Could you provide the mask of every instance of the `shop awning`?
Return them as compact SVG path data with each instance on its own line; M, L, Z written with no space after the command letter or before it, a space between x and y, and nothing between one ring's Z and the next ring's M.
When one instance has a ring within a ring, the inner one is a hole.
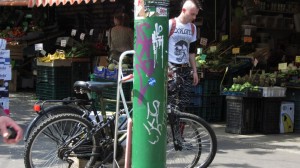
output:
M0 0L0 6L28 6L28 0Z
M69 2L71 5L75 3L79 4L83 2L88 3L91 1L94 3L98 0L27 0L28 2L28 7L32 7L37 6L37 7L41 6L45 6L47 5L52 6L53 4L60 5L60 4L63 5L67 4Z

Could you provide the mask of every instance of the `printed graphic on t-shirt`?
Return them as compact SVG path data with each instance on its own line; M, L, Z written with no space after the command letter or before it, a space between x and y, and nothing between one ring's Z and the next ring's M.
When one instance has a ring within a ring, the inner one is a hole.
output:
M176 56L176 60L179 62L182 62L185 57L187 57L188 45L189 44L185 41L181 40L182 41L177 41L179 42L175 43L174 49L175 47L174 54Z

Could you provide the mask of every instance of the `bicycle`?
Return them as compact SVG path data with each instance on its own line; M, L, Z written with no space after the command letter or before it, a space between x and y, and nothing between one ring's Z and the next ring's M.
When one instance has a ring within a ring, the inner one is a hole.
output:
M72 106L66 105L61 105L67 108L79 109L84 114L72 113L70 109L64 114L51 114L48 118L41 120L37 126L32 129L29 137L26 143L24 155L25 167L39 167L45 165L51 167L47 164L52 164L70 167L74 166L74 158L87 159L86 167L104 167L112 163L119 167L118 162L123 153L122 143L125 142L127 136L126 129L127 119L130 119L131 110L129 110L124 95L122 88L122 82L131 81L121 77L121 72L117 82L105 82L77 81L74 85L77 92L88 94L90 99L90 92L97 92L101 94L102 88L118 85L118 92L121 98L124 109L121 110L126 116L125 120L119 124L118 118L120 114L118 109L114 114L107 116L103 112L100 117L96 111L92 111L95 102L91 99L87 100L78 100L62 101L66 104L72 104ZM210 126L202 119L194 115L180 112L172 105L168 107L168 122L167 131L168 135L167 148L167 167L207 167L212 161L215 155L217 146L216 137ZM97 122L92 122L88 115L94 113ZM120 60L128 53L124 52L121 56ZM119 105L119 101L117 97L117 110ZM123 71L119 66L119 72ZM181 158L186 158L183 160L178 160ZM102 97L99 101L103 101ZM42 158L41 154L45 155ZM35 160L36 156L39 159Z

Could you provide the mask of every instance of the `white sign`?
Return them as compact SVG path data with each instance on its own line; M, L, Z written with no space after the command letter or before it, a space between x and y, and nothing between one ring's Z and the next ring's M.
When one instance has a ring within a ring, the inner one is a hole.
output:
M80 34L80 39L83 40L84 40L85 36L85 34L83 33Z
M63 39L65 40L61 40L61 45L62 47L66 47L67 41L68 40Z
M11 80L11 65L0 65L0 79L7 80Z
M76 36L77 29L76 31L76 29L72 29L71 34L71 36Z
M206 38L201 38L200 40L200 44L204 46L206 46L208 41L208 39Z
M94 30L95 29L90 29L89 35L91 35L92 37Z
M39 51L43 50L43 43L37 43L39 44L35 44L35 51Z
M7 41L5 39L1 39L0 37L0 50L5 50L6 48Z
M10 58L10 50L0 50L0 58Z

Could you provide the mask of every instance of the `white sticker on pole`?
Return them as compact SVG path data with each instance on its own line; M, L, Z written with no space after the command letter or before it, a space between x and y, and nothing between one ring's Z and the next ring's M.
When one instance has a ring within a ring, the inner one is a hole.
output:
M43 43L37 43L39 44L35 44L35 51L39 51L43 50Z

